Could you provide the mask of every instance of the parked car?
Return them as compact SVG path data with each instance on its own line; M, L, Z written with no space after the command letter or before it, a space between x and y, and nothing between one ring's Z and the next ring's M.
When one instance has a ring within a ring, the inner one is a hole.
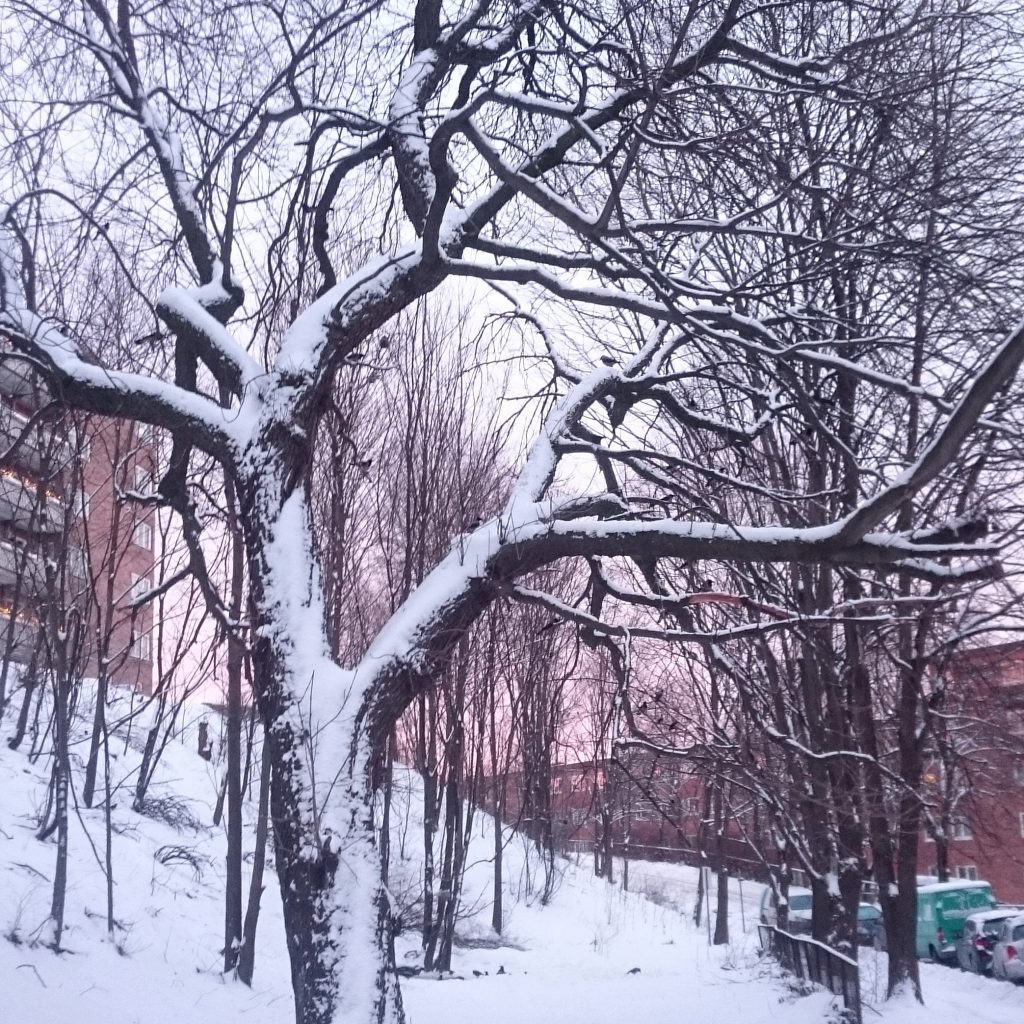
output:
M788 912L788 931L796 933L809 931L811 926L812 906L812 890L790 885L787 896ZM769 886L763 890L760 905L760 923L773 927L777 925L778 909L775 891Z
M1020 914L1020 908L1001 906L993 909L971 914L965 919L963 931L956 944L957 959L961 969L980 974L991 972L992 963L992 949L996 942L1004 922L1010 918Z
M965 920L971 915L980 911L994 909L997 905L988 881L958 881L931 883L917 887L917 909L916 950L919 958L951 963L957 960L957 943L963 931ZM887 939L884 928L879 920L875 935L875 948L887 950Z
M857 940L859 945L870 945L874 943L875 933L881 922L881 909L877 905L869 903L861 903L858 909L857 932Z
M994 977L1020 982L1024 982L1024 914L1018 914L1004 921L996 941L992 949L992 972Z
M797 934L810 931L812 912L812 894L810 889L792 886L788 889L788 931ZM870 945L874 940L875 929L881 918L881 910L875 904L861 903L858 912L857 933L858 943L862 945ZM772 926L776 925L778 916L775 895L771 887L766 887L762 893L760 909L760 917L761 923Z

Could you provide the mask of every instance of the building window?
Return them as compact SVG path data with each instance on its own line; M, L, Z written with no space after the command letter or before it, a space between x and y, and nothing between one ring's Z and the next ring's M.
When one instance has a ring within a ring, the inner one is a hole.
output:
M1024 811L1019 812L1019 827L1021 836L1024 837Z
M1016 785L1024 785L1024 761L1016 761L1013 766L1013 780Z
M131 579L132 580L130 593L132 602L137 601L150 591L150 583L149 578L132 572Z
M973 838L973 834L971 830L970 824L965 818L955 818L952 822L951 832L953 840L968 840Z
M148 467L140 465L136 465L134 469L134 491L148 494L152 489L152 475Z
M152 528L148 522L138 522L134 529L132 539L134 544L148 551L152 551L153 541L153 533Z
M956 877L960 879L974 881L978 880L978 871L976 865L958 865L955 870L956 872Z
M143 634L134 634L132 639L130 652L132 657L145 661L151 661L152 653L152 642L150 634L147 633Z

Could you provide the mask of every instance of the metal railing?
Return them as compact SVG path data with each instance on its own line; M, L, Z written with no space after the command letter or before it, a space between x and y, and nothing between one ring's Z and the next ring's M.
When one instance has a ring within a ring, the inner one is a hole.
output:
M783 968L795 974L798 978L816 983L843 999L844 1015L852 1024L863 1024L858 965L854 960L818 941L805 936L796 936L768 925L759 925L759 934L763 950L774 957Z

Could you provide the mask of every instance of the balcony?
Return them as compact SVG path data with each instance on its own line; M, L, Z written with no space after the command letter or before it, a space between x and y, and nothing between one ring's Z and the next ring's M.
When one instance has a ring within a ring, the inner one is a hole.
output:
M23 546L7 542L0 542L0 586L13 587L21 576L23 593L28 597L40 592L45 584L45 567L42 559L38 554L26 551Z
M10 660L19 663L25 663L29 661L36 643L38 628L38 624L30 620L18 618L12 618L0 608L0 659L4 658L7 654L9 643L13 643L10 653Z
M45 534L59 532L63 525L63 508L61 502L53 497L47 497L40 503L37 489L35 485L16 476L0 473L0 522L12 523L17 528Z
M4 460L6 464L23 468L33 473L55 472L64 468L71 462L74 451L71 430L62 430L63 436L58 439L52 428L39 426L29 427L29 418L8 405L0 403L0 456L10 453Z
M0 359L0 394L16 400L37 409L49 397L37 375L28 363L19 359Z

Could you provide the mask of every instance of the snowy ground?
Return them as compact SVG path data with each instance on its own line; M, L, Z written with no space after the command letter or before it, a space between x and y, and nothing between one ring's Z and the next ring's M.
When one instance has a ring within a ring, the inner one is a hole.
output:
M102 855L102 812L80 809L73 826L66 937L68 952L59 956L33 943L46 919L55 850L33 837L46 767L0 745L0 1019L19 1024L183 1024L189 1022L289 1024L291 1004L280 911L272 875L265 896L253 990L223 978L219 973L223 836L210 826L217 789L217 768L198 758L190 730L187 745L170 744L154 794L184 799L201 828L182 832L131 812L127 787L116 797L114 849L117 927L113 941L107 940ZM506 926L500 939L490 931L490 821L482 820L467 881L467 901L475 912L462 921L451 980L411 979L403 987L412 1024L549 1022L553 1024L679 1024L817 1024L830 1018L831 998L822 993L796 998L771 964L758 959L754 926L759 888L749 884L734 884L731 946L711 949L705 930L691 924L696 878L692 870L673 865L633 863L628 894L593 878L586 866L566 864L554 901L544 908L537 899L537 864L514 836L507 847ZM867 1022L879 1019L885 1024L1003 1024L1024 1018L1024 990L925 965L926 1009L907 1002L884 1004L879 995L884 966L871 953L862 970ZM396 894L415 875L418 815L415 781L404 772L405 810L393 839ZM130 785L138 759L138 729L117 746L116 770ZM416 935L409 932L399 938L398 956L406 965L416 962Z

